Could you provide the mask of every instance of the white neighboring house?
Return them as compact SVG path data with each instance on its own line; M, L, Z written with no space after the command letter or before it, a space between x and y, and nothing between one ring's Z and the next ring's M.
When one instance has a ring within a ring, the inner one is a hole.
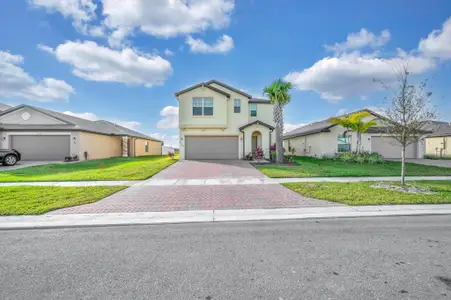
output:
M246 93L216 80L211 80L207 82L203 82L175 93L176 98L179 102L180 157L180 159L240 159L260 147L264 150L264 157L269 157L269 146L274 142L272 105L265 99L257 99Z
M167 155L169 152L174 153L178 150L177 148L170 146L162 146L162 153L163 155Z
M332 124L326 119L303 126L284 134L284 147L286 151L290 152L294 147L296 156L306 156L321 157L325 155L333 155L337 153L355 151L357 140L357 135L355 131L348 132L344 138L343 133L347 130L339 125ZM396 159L401 158L401 148L400 144L386 134L382 125L379 120L384 117L368 109L362 109L372 115L364 119L365 122L372 120L376 120L378 126L371 127L367 132L361 135L362 149L365 151L376 152L389 159ZM408 146L406 150L406 158L422 158L424 154L425 144L424 139L420 139L419 141Z

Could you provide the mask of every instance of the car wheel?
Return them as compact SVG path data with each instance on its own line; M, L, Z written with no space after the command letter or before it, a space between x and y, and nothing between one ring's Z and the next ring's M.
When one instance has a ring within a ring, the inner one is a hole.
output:
M14 166L17 162L17 157L14 155L10 155L12 154L5 156L3 162L4 165L7 166Z

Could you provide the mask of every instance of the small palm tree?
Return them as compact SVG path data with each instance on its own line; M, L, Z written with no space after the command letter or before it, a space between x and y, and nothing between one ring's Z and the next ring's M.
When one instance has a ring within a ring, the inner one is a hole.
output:
M362 111L346 116L330 118L329 121L331 123L343 126L346 130L343 135L344 137L347 132L351 130L357 132L357 139L356 152L360 154L361 148L361 135L367 131L371 127L377 125L377 121L373 120L366 122L363 121L364 118L371 116L370 112Z
M276 159L277 163L283 163L283 134L284 130L283 109L286 104L290 102L291 96L289 93L292 87L291 83L278 79L273 82L268 86L264 87L264 93L269 99L274 106L273 111L273 120L276 126L275 133L276 150L277 152Z

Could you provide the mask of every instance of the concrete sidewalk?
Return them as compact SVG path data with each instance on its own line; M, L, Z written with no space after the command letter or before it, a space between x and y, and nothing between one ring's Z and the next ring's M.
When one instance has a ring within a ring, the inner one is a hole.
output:
M259 209L237 210L210 210L188 211L162 212L130 213L92 214L54 215L49 214L36 216L10 216L0 217L0 230L21 229L52 228L80 227L103 226L134 225L150 225L155 224L178 223L216 222L235 221L280 220L295 219L330 218L363 217L386 216L442 215L440 214L451 214L451 204L444 204L442 205L404 205L382 206L356 206L320 207L289 208L281 209Z
M60 186L64 187L81 186L116 186L120 185L129 186L186 186L219 185L236 185L275 184L295 182L351 182L374 181L400 181L400 176L388 176L386 177L312 177L290 178L271 178L241 177L198 179L151 179L139 181L81 181L59 182L24 182L0 183L0 187L3 186ZM407 176L406 181L423 180L451 180L451 176Z

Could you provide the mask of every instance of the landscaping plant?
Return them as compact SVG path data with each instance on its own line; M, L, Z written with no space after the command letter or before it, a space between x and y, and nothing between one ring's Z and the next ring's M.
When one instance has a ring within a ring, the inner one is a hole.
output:
M382 121L386 128L387 133L401 145L401 157L402 161L401 168L401 184L405 186L405 165L406 159L405 154L407 146L418 141L424 133L424 129L427 124L436 117L434 108L430 104L430 99L431 93L426 91L427 79L417 84L412 84L409 80L410 71L409 73L407 66L404 66L397 74L397 86L393 88L386 85L381 81L382 86L392 93L391 106L385 112L385 117Z
M346 116L330 118L329 121L331 123L343 126L347 130L343 134L343 136L346 136L347 132L351 130L356 132L357 136L356 152L360 154L361 148L361 135L367 131L371 127L377 125L376 120L371 120L367 122L362 121L365 118L372 115L366 111L362 111Z
M283 134L284 130L283 107L290 101L291 97L289 93L292 87L291 82L286 82L279 78L268 86L264 88L264 93L269 99L273 105L273 120L276 126L275 131L276 153L277 151L276 159L277 163L283 163Z

